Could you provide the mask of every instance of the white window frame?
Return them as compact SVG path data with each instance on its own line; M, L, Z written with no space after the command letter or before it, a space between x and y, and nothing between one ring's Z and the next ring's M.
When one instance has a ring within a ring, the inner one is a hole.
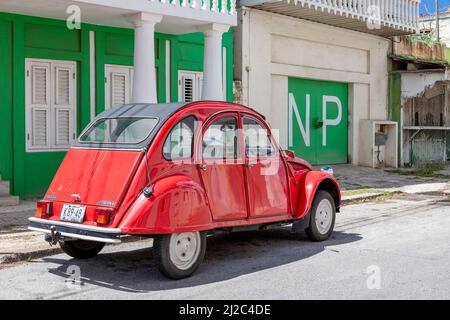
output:
M57 60L25 58L25 63L25 128L26 152L56 152L67 151L76 138L77 108L77 66L75 61ZM47 74L47 85L46 98L47 102L46 106L41 106L33 104L33 99L32 80L34 67L44 67L48 69ZM45 146L37 146L33 145L33 118L36 111L43 110L47 111L47 142ZM56 99L57 89L55 81L57 69L69 69L69 104L62 106L58 105ZM65 110L69 111L69 144L57 144L57 118L58 110Z
M125 102L126 104L131 102L132 93L133 85L133 78L134 68L133 66L119 65L106 64L105 67L105 107L104 105L105 110L112 108L111 102L112 104L112 74L118 74L125 75L128 82L128 85L126 82L125 93Z
M178 100L179 102L183 102L183 87L182 78L185 77L190 77L194 80L193 82L194 86L193 91L193 102L201 100L202 92L202 90L203 72L184 70L179 70L178 73Z

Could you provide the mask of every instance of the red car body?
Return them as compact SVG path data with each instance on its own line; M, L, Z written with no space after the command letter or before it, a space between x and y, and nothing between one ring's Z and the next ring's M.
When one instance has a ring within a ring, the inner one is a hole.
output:
M339 185L335 178L326 172L314 171L309 163L294 156L293 152L280 150L264 117L250 108L230 103L203 101L185 104L166 105L170 112L162 116L157 114L164 105L138 105L141 111L155 109L154 114L158 115L159 123L149 139L139 146L111 148L106 145L85 145L79 142L69 150L40 205L35 217L30 218L30 229L44 232L48 234L57 232L63 237L98 241L108 243L120 242L120 235L153 235L242 227L254 225L263 226L274 223L302 222L309 212L317 190L327 191L333 198L336 211L340 209L341 201ZM243 133L239 130L237 158L229 163L217 164L210 160L202 158L202 138L210 123L225 116L234 117L242 130L242 118L258 122L266 131L275 149L275 156L251 159L245 154ZM173 127L182 120L190 116L195 117L200 125L195 130L193 151L191 159L180 161L166 159L163 154L163 146ZM86 207L82 224L60 221L60 213L64 204L78 204ZM100 115L96 120L119 114L118 110L125 110L121 114L131 114L136 106L124 106ZM260 175L261 170L274 165L274 174Z

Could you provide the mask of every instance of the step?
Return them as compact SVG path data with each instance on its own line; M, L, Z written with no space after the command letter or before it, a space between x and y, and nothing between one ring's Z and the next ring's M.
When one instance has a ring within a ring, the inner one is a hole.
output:
M19 197L17 196L1 196L0 199L0 207L5 206L15 206L19 204Z
M1 181L0 179L0 197L5 196L9 196L10 194L10 186L9 181Z

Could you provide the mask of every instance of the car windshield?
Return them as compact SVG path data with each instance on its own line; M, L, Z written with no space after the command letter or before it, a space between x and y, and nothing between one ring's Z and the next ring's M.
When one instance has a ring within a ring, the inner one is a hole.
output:
M95 143L99 144L106 143L137 144L143 141L147 138L158 123L158 119L152 118L142 118L130 117L124 118L107 118L101 119L92 124L79 139L80 142L85 143Z

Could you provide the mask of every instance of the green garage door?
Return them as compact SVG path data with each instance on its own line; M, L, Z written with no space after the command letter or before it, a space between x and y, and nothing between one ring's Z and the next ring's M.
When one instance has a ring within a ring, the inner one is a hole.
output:
M348 107L348 84L344 83L314 80L294 78L288 78L288 140L289 148L294 151L296 155L308 161L312 164L330 164L347 163L348 145L348 125L347 121Z

